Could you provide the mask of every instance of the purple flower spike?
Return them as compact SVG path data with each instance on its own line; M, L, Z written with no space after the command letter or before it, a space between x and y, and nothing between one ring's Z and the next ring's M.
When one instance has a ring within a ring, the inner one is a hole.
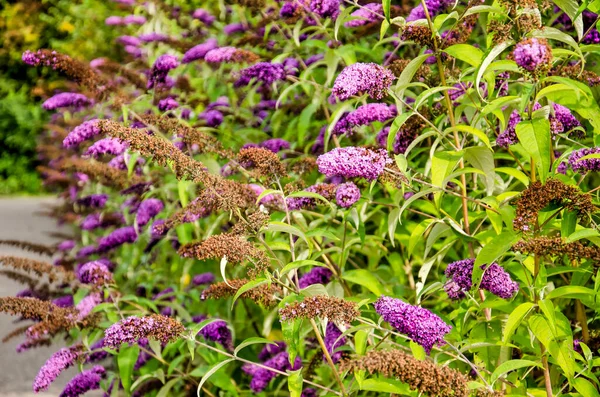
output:
M322 18L330 18L335 21L339 15L340 11L340 0L310 0L309 7L310 11Z
M45 101L42 106L46 110L55 110L59 108L72 107L78 109L92 104L92 101L83 94L66 92L64 93L57 94L50 98Z
M283 139L279 138L274 138L272 139L266 140L262 142L259 146L263 148L267 149L274 153L277 153L283 150L289 150L290 148L290 143L287 141Z
M104 263L100 261L92 261L84 264L79 268L77 274L78 278L82 283L89 284L102 285L106 283L110 283L113 279L112 274Z
M69 251L74 248L76 244L74 240L67 240L63 241L57 245L57 250L65 252L65 251Z
M100 389L100 381L105 377L106 373L105 369L101 366L94 366L93 368L84 371L72 378L61 393L59 397L78 397L91 390L96 390Z
M137 212L136 218L136 222L138 226L142 226L146 225L149 221L157 215L163 210L164 206L163 202L160 200L155 198L151 198L143 201L140 205Z
M434 345L441 346L445 344L444 335L450 332L451 327L445 323L442 319L427 309L417 306L413 306L399 299L383 296L382 295L374 305L376 312L399 332L408 336L414 341L422 346L428 354L429 354Z
M103 208L108 200L108 195L104 194L93 194L88 196L87 196L77 200L77 204L85 207L94 208L98 209Z
M234 347L233 344L231 331L228 327L226 322L222 320L217 320L206 325L199 333L206 339L215 342L219 343L224 346L227 350L232 351Z
M448 10L455 3L454 0L426 0L425 2L431 17L432 18ZM408 16L407 15L406 21L409 22L421 19L425 19L426 17L423 6L419 3L418 5L414 7Z
M311 285L318 284L326 285L330 280L333 274L328 268L322 267L315 267L303 275L299 280L299 287L302 289L307 287Z
M123 18L123 24L126 25L135 25L133 24L141 25L145 23L146 23L146 18L142 16L138 15L129 15Z
M212 25L213 23L216 19L209 11L199 8L201 9L197 9L193 12L192 17L199 20L208 26Z
M216 48L217 48L218 44L217 39L211 38L202 43L193 47L185 53L183 57L181 62L185 64L198 60L203 59L207 52Z
M137 234L133 226L127 226L115 230L108 235L100 239L98 246L98 252L106 252L110 250L118 247L126 243L131 243L137 240Z
M73 347L69 348L63 348L53 354L41 368L36 377L33 384L33 391L36 393L47 390L51 383L65 370L75 364L80 352L79 347Z
M94 119L94 120L87 121L76 127L67 135L63 141L63 146L66 148L72 148L76 147L83 142L95 136L100 134L100 130L97 125L98 120Z
M355 202L359 200L361 195L359 188L355 184L351 182L347 182L339 185L336 191L336 203L340 206L344 208L348 208L352 206Z
M216 128L217 127L222 124L224 118L223 113L218 110L210 109L211 110L207 110L199 115L199 118L206 120L206 124L210 127Z
M267 344L259 353L258 357L261 362L264 362L274 356L284 351L288 347L284 341L276 341L275 344Z
M353 12L350 17L358 18L345 23L344 26L348 28L353 28L363 26L380 20L383 13L383 8L381 3L369 3Z
M336 349L342 346L346 343L346 337L339 338L342 334L338 327L332 322L328 322L326 328L324 342L327 349L331 357L333 362L336 363L342 358L343 352L341 351L336 351Z
M472 273L475 259L465 259L449 264L445 272L447 278L449 279L444 288L450 298L456 300L464 298L466 292L472 288ZM485 270L480 284L480 288L484 289L504 299L510 299L519 289L519 285L511 279L509 274L501 267L494 263Z
M358 177L362 177L371 181L377 179L384 171L385 166L392 161L388 156L386 151L382 149L374 150L358 147L347 147L343 148L336 148L331 151L317 157L317 164L320 172L329 177L336 176L340 176L348 178Z
M380 100L387 95L387 90L391 85L395 77L392 72L379 65L372 63L356 63L343 69L336 79L333 86L332 91L333 96L340 100L346 100L355 95L361 95L366 93L372 98L376 100Z
M72 295L66 295L52 300L52 303L57 306L65 308L68 307L72 307L74 304L74 300Z
M529 38L518 43L513 53L514 59L517 65L529 72L546 69L550 67L552 62L552 56L551 49L545 40L534 38Z
M207 272L208 273L204 273L196 275L192 278L192 284L195 286L210 284L214 282L215 278L214 274Z
M247 86L253 81L261 83L265 85L270 85L277 81L285 80L286 74L283 64L275 64L268 62L261 62L240 71L240 76L233 86L237 87Z
M99 158L103 155L113 155L115 156L124 153L128 146L127 143L115 138L103 138L95 143L87 149L84 154L95 158Z
M370 124L377 121L380 122L385 122L395 117L397 113L395 105L389 105L382 103L370 103L361 106L346 115L339 120L334 127L333 133L337 135L346 134L351 135L355 127Z
M275 378L278 374L263 368L252 366L251 365L245 368L247 373L250 373L253 377L250 384L250 388L257 393L265 389L273 378ZM296 370L301 367L301 360L297 356L293 366L290 365L288 353L284 351L276 355L264 363L265 366L281 371Z
M592 158L581 160L584 157L590 155L600 154L600 147L596 147L592 148L585 148L573 151L570 156L568 162L572 169L576 172L581 173L585 173L591 171L600 171L600 158Z
M171 98L165 98L167 99L160 100L158 104L158 109L161 111L167 111L175 109L179 107L179 104L175 99Z

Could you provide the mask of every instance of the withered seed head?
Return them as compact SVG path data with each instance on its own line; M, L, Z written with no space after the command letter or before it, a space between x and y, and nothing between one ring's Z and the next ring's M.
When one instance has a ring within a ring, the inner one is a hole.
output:
M272 176L276 176L280 177L286 175L285 166L282 164L278 155L267 149L263 148L249 147L240 150L238 157L238 162L246 168L254 168L259 175L268 177Z
M144 179L138 176L134 175L129 176L127 172L110 166L107 164L93 160L73 159L69 159L64 161L61 167L62 170L69 171L75 171L83 173L107 186L113 186L119 189L122 189L134 184L144 183Z
M33 273L39 277L45 276L46 274L50 282L58 281L69 282L77 278L74 273L66 270L62 266L57 266L44 262L31 259L11 256L0 256L0 263L5 266L9 266L15 269L24 271L28 273Z
M16 240L0 240L0 245L7 245L19 248L28 251L39 254L48 256L52 256L56 252L55 248L39 244Z
M299 318L326 318L333 322L347 324L351 323L354 319L361 315L355 303L347 301L341 298L324 296L305 297L303 301L289 304L279 310L281 321L287 321Z
M594 261L596 266L600 266L600 247L594 246L587 246L578 241L568 243L563 241L561 237L538 237L520 241L513 246L511 250L527 254L534 254L542 256L556 256L567 255L571 261L585 259L589 259Z
M281 294L282 292L281 288L273 284L262 284L257 287L250 289L239 296L244 299L249 299L260 305L269 308L275 306L277 302L275 298L276 294ZM211 285L201 293L201 300L210 299L221 299L234 296L239 289L249 281L245 279L232 279L225 282L219 282Z

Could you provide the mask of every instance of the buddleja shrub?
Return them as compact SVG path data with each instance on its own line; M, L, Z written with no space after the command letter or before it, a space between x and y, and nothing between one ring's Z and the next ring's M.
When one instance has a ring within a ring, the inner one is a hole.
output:
M65 368L78 365L82 372L67 384L62 396L76 396L100 387L110 396L246 395L337 396L397 395L466 396L598 396L600 256L598 197L600 178L600 111L592 89L600 80L594 71L600 40L596 25L600 2L423 1L419 4L328 0L265 2L252 0L234 4L208 2L196 10L187 3L120 1L107 23L123 33L115 46L115 59L77 60L48 48L25 52L22 60L29 66L56 69L72 81L73 91L54 94L42 106L56 112L39 147L45 182L58 191L62 200L50 213L72 227L66 240L54 247L6 241L51 257L55 264L12 257L3 258L4 274L29 286L17 296L0 299L0 310L31 321L4 339L24 335L19 352L66 338L69 344L50 356L33 383L34 392L46 390Z

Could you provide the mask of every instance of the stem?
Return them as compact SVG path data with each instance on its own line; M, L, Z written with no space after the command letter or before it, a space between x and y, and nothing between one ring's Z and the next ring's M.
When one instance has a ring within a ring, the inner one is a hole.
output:
M545 386L547 397L553 397L552 385L551 380L548 359L547 359L545 346L540 342L540 351L542 358L543 369ZM534 255L534 276L533 274L534 288L535 286L535 282L537 278L540 268L540 259L538 255ZM538 295L534 291L534 300L537 305L538 299Z
M576 317L581 326L582 332L582 338L584 343L588 343L590 337L588 328L587 319L584 306L578 298L575 302Z
M332 370L334 374L335 379L339 386L343 397L346 395L346 392L342 381L339 375L326 346L317 327L317 325L311 317L310 322L319 343L326 359Z

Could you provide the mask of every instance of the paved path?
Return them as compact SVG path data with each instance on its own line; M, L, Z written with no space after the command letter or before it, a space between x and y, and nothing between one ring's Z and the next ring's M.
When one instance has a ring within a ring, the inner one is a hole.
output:
M22 338L16 338L6 343L0 343L0 397L56 397L69 379L76 374L77 370L73 368L60 375L48 393L32 394L32 383L39 369L50 355L61 347L58 343L50 347L43 347L17 354L15 348L20 342ZM35 214L46 206L57 202L51 198L0 198L0 239L11 239L22 240L46 244L54 242L46 233L59 230L54 220ZM24 287L0 275L0 296L13 296ZM0 339L16 327L13 323L14 318L4 314L0 313ZM24 253L20 250L0 245L0 255L17 255L40 259L32 254Z

